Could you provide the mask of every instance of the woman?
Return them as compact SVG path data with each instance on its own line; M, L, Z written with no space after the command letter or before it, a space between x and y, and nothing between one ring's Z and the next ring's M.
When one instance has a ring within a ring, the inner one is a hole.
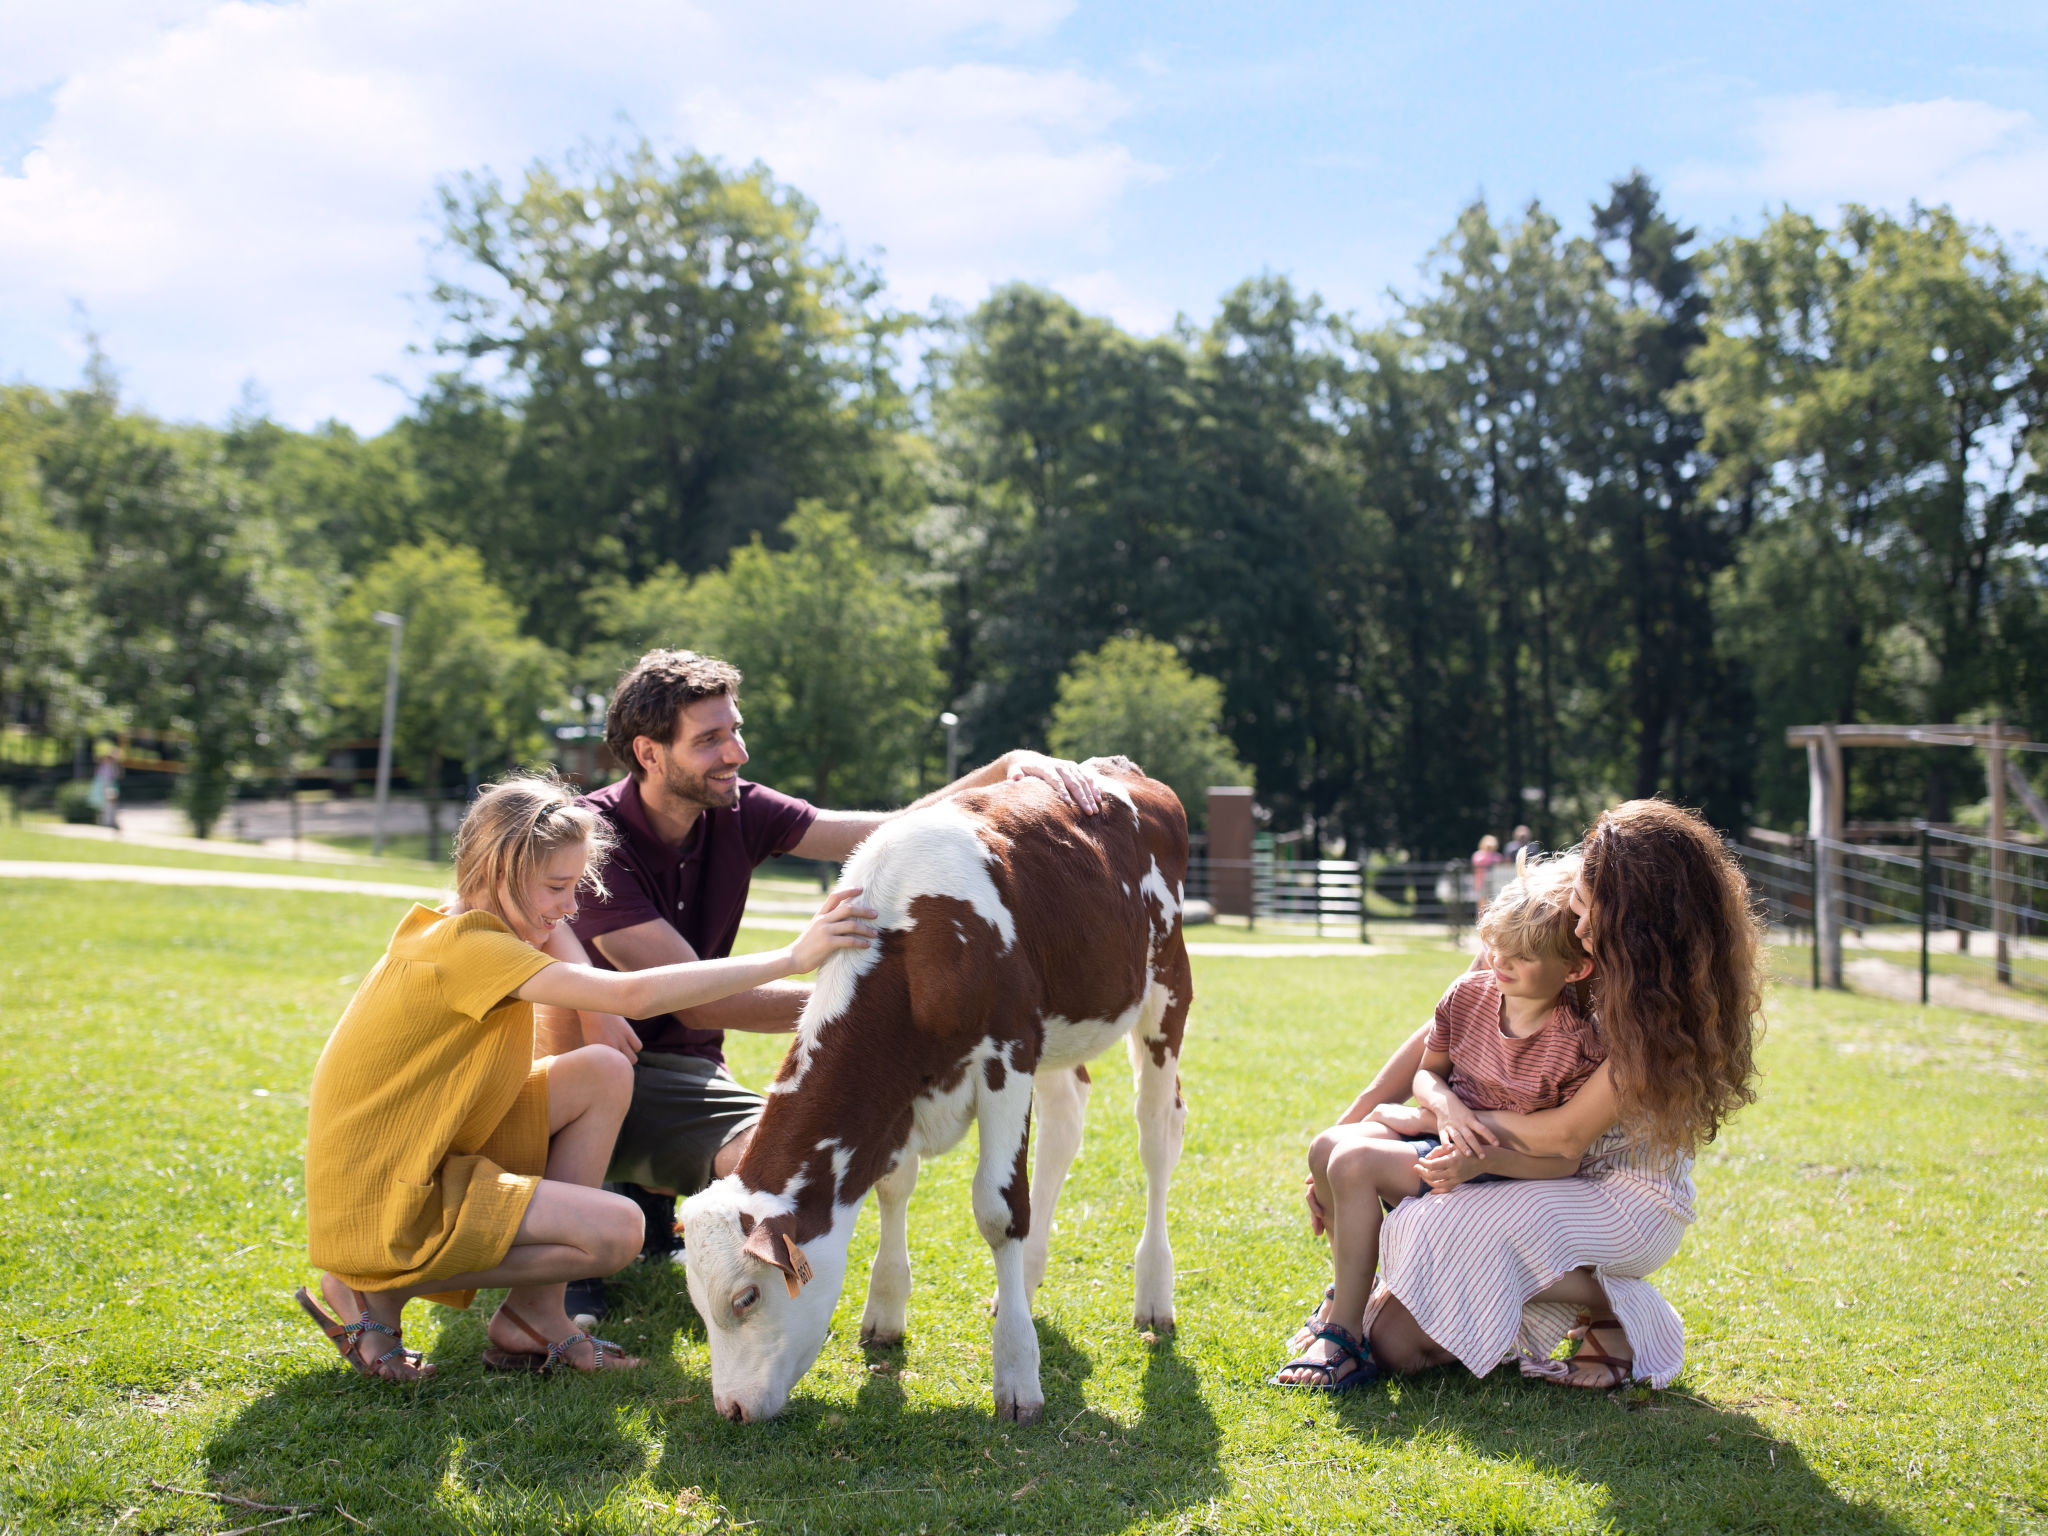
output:
M414 906L344 1012L315 1069L310 1102L306 1184L310 1251L331 1316L301 1288L296 1298L359 1373L417 1381L435 1372L402 1344L403 1306L418 1295L466 1308L479 1287L511 1288L489 1325L485 1364L507 1370L628 1368L640 1363L575 1328L563 1310L564 1281L618 1270L640 1250L642 1216L631 1200L598 1189L630 1097L631 1067L609 1046L587 1046L535 1062L533 1004L640 1018L694 1006L814 967L835 948L866 947L872 913L836 891L794 944L769 953L620 973L592 969L566 924L611 842L607 826L553 777L517 774L484 790L463 822L455 848L456 900L443 911Z
M1682 1366L1683 1333L1677 1314L1644 1279L1673 1256L1693 1215L1692 1156L1739 1107L1754 1100L1754 1049L1760 1026L1759 934L1742 874L1711 828L1694 815L1660 801L1638 800L1603 813L1583 845L1583 869L1571 895L1580 937L1595 961L1597 1018L1610 1058L1570 1101L1537 1115L1483 1112L1478 1116L1511 1155L1506 1160L1443 1148L1417 1164L1434 1193L1401 1203L1382 1228L1381 1280L1365 1319L1371 1356L1378 1366L1406 1373L1457 1360L1479 1376L1519 1351L1523 1372L1567 1385L1607 1389L1637 1378L1668 1385ZM1531 1180L1522 1158L1582 1157L1575 1177ZM1580 1342L1570 1362L1547 1358L1568 1333ZM1457 1187L1484 1170L1509 1174L1510 1182ZM1396 1074L1413 1040L1381 1076Z

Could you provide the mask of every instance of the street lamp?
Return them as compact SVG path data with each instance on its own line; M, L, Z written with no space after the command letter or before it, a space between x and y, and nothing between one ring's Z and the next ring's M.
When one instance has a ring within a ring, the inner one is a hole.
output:
M955 779L957 772L958 748L957 732L959 717L951 711L941 713L939 720L946 730L946 765L945 782L950 783Z
M400 650L404 620L400 615L382 611L373 612L373 621L391 628L386 687L377 769L373 845L373 855L382 855L386 834L386 820L398 684Z

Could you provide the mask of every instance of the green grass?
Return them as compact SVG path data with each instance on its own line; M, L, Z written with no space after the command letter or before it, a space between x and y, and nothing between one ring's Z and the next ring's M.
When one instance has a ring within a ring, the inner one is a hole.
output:
M279 1532L335 1533L423 1531L1101 1532L2012 1531L2048 1529L2044 1459L2048 1031L2035 1026L1788 988L1774 995L1764 1096L1701 1162L1701 1220L1659 1282L1689 1325L1688 1369L1672 1391L1608 1396L1450 1370L1325 1400L1261 1385L1325 1270L1295 1203L1302 1148L1432 1001L1461 958L1437 953L1308 963L1201 958L1185 1081L1192 1119L1173 1202L1180 1332L1152 1347L1125 1326L1141 1202L1127 1076L1110 1061L1097 1073L1088 1144L1064 1199L1039 1320L1049 1409L1041 1426L1004 1428L991 1419L986 1311L992 1267L966 1210L971 1145L930 1169L913 1202L911 1338L902 1349L866 1355L855 1342L872 1206L832 1340L780 1420L734 1427L711 1410L703 1335L674 1272L635 1269L608 1332L651 1359L636 1377L502 1380L480 1370L481 1316L415 1306L408 1333L443 1369L418 1389L353 1377L287 1300L305 1269L300 1155L309 1069L335 1016L404 908L392 900L238 891L190 892L0 883L9 944L0 1037L0 1531L226 1531L279 1517L155 1489L153 1482L320 1510ZM781 1046L758 1036L735 1046L736 1069L758 1082Z

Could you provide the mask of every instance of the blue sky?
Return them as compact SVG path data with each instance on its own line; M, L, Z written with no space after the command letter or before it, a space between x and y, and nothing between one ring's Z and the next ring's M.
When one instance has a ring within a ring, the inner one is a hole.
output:
M1026 277L1142 331L1210 313L1217 295L1246 275L1277 270L1359 315L1378 315L1473 196L1506 213L1537 197L1575 228L1611 178L1641 164L1680 214L1709 234L1755 228L1768 208L1947 202L2035 253L2048 235L2048 6L1646 5L1090 4L1067 0L883 0L858 8L807 0L693 5L671 0L296 0L110 0L88 7L0 0L0 378L64 384L78 375L86 323L99 332L133 400L170 417L220 420L252 383L281 420L384 426L426 371L436 180L466 168L514 175L534 159L633 130L742 162L758 157L812 197L850 248L878 255L899 304L974 303L996 282Z

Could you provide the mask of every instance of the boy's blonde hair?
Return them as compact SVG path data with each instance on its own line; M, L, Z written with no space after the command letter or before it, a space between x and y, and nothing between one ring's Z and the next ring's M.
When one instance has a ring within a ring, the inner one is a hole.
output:
M485 787L470 807L457 832L454 855L456 888L466 906L508 916L500 910L499 893L504 890L516 903L547 859L564 845L581 842L586 850L585 868L578 887L605 896L600 869L618 839L608 823L597 813L576 803L574 789L552 772L516 771Z
M1526 848L1516 854L1516 876L1488 904L1478 919L1477 932L1489 951L1518 959L1538 960L1553 959L1574 967L1588 957L1576 934L1576 917L1570 908L1569 894L1582 865L1577 853L1531 860Z

